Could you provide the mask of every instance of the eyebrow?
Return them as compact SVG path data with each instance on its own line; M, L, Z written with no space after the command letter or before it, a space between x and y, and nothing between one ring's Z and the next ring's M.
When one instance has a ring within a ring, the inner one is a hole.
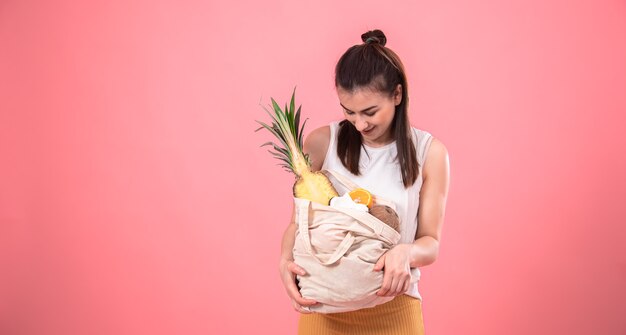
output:
M360 111L360 113L364 113L377 107L379 106L375 105L364 109ZM346 110L350 112L354 112L353 113L355 112L347 108L340 103L341 106Z

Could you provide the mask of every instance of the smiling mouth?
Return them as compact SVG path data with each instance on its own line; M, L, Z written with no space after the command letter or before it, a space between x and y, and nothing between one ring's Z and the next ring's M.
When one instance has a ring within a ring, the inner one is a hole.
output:
M365 130L362 131L362 133L369 133L376 127L372 127L372 128Z

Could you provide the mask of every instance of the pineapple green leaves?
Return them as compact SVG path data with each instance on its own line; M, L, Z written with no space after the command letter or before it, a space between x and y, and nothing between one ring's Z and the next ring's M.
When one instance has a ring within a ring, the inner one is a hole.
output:
M262 126L255 131L265 128L270 132L280 141L280 145L273 142L264 143L262 146L271 146L274 150L268 150L273 156L283 162L281 165L288 171L293 173L299 177L306 171L310 170L310 162L308 156L304 154L302 150L303 144L303 132L306 121L306 119L300 127L301 105L296 112L295 103L295 87L289 105L285 104L285 106L282 110L275 100L271 98L273 113L267 107L262 106L272 120L271 126L266 123L256 120Z
M257 121L262 126L256 130L267 129L280 141L279 145L273 142L267 142L261 146L271 146L273 150L268 150L274 157L282 161L282 165L286 170L295 174L296 180L293 186L293 193L295 197L300 198L307 199L321 204L328 205L331 198L338 195L330 181L322 172L316 171L311 171L311 167L308 155L303 154L303 132L306 119L300 128L300 121L301 105L296 112L295 103L295 88L289 105L286 104L284 110L281 109L274 99L271 99L273 112L270 112L267 108L263 107L270 117L272 121L271 125Z

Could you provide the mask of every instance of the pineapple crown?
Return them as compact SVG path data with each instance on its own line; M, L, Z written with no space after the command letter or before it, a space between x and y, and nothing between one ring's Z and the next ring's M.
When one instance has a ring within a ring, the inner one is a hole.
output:
M255 130L267 129L270 132L280 141L280 145L270 141L263 144L260 146L271 146L274 150L268 150L273 156L283 162L280 165L286 170L300 176L307 171L310 171L310 164L309 157L303 153L303 131L307 120L306 119L300 127L300 121L301 105L296 112L295 105L295 87L289 105L286 103L283 110L272 97L270 98L272 103L269 109L261 104L261 106L268 114L272 120L271 125L255 120L262 126Z

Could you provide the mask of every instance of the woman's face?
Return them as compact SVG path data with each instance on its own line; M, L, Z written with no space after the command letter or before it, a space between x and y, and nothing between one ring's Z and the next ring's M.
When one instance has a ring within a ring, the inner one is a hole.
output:
M395 106L401 103L402 97L402 88L399 84L391 97L387 92L381 92L371 88L367 87L358 88L353 91L348 91L340 87L337 88L338 97L346 118L350 122L351 122L362 135L363 143L373 147L379 147L387 144L393 142L393 135L391 132L391 126L395 112Z

